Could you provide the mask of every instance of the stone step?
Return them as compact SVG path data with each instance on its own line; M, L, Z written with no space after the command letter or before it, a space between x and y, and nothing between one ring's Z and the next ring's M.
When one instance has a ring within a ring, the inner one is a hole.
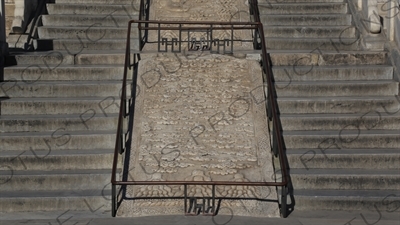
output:
M294 15L260 15L260 19L264 26L351 26L352 18L351 14L329 14L307 15L300 14L298 15Z
M95 170L108 169L112 168L112 165L114 153L114 149L79 149L77 150L53 150L46 156L38 155L39 151L23 150L25 151L2 151L0 157L0 162L2 166L2 170L8 170L10 174L16 171L25 171L38 170L42 171L65 170Z
M104 115L100 109L96 110L93 109L86 112L79 114L71 114L49 115L2 115L0 121L0 132L36 132L56 130L60 128L65 128L70 131L75 130L85 130L89 131L100 130L106 130L115 129L117 126L118 114L110 114Z
M289 83L287 82L275 82L276 91L278 97L289 97L293 96L300 97L329 97L348 96L367 97L372 94L376 96L393 96L399 94L399 86L397 82L391 81L313 81L293 81Z
M338 149L336 150L345 149L357 149L364 148L368 149L383 148L400 148L400 130L362 130L364 131L346 129L345 130L329 131L283 131L283 135L286 148L291 149L297 148L302 149L306 148L309 149Z
M400 112L391 115L387 113L382 110L382 112L377 111L367 111L362 113L348 114L281 114L280 118L283 130L288 131L294 130L299 131L304 130L312 130L316 131L321 130L340 130L344 128L349 129L360 130L369 130L374 129L383 130L387 129L388 130L398 129L400 126Z
M116 51L111 51L110 50L108 54L97 54L93 53L96 51L90 52L85 52L76 56L76 64L93 65L123 65L125 61L125 50L118 50ZM123 72L120 76L122 77Z
M292 3L278 3L266 4L261 2L258 4L260 15L268 14L266 15L281 14L344 14L348 13L347 3L339 2L335 3L327 3L323 2L319 3L317 2L311 3L311 2L291 4Z
M319 169L345 169L350 171L353 169L360 169L373 168L378 170L393 169L400 169L400 151L398 148L392 149L385 149L381 148L371 149L335 149L335 147L324 149L329 146L320 145L321 149L287 149L286 151L289 164L291 169L304 169L308 170Z
M398 216L395 212L387 211L380 211L382 216L374 209L374 211L369 210L357 211L339 211L321 210L303 211L295 209L288 218L275 218L257 217L239 216L225 207L220 211L227 215L218 215L213 217L195 216L186 216L182 213L177 215L169 215L133 218L127 217L112 217L108 214L103 214L100 210L95 212L87 211L63 211L41 212L32 213L26 212L17 212L0 214L5 221L14 224L23 224L27 223L38 224L56 224L65 221L60 219L70 219L64 224L77 224L82 225L86 224L107 225L111 224L126 225L130 225L135 224L131 221L134 219L139 220L141 225L165 225L188 224L219 224L240 225L244 224L261 225L267 224L280 225L310 225L333 224L343 225L351 221L351 225L365 225L367 220L368 223L375 222L380 218L378 225L398 225ZM60 216L58 222L54 215Z
M121 39L102 39L94 42L86 39L69 39L47 40L38 40L37 39L35 49L55 50L63 50L67 51L71 54L75 54L84 53L88 51L95 50L126 50L126 38ZM131 42L131 49L135 51L139 51L139 39L133 39Z
M398 190L318 190L314 189L304 190L298 190L294 189L294 197L296 202L295 206L297 210L342 210L346 211L351 210L363 210L374 211L378 217L377 209L383 212L384 211L388 212L393 210L399 206L395 203L400 201L400 191ZM373 219L375 222L377 217ZM351 218L348 219L350 222Z
M96 189L94 190L76 190L66 191L62 190L52 191L23 191L25 192L17 191L11 191L3 192L0 196L1 203L0 208L0 212L31 212L33 208L36 211L56 211L67 210L78 211L83 210L98 211L108 211L110 214L111 204L111 190L106 190Z
M20 65L7 67L5 68L4 81L13 81L18 83L34 83L40 81L87 81L99 81L103 80L116 81L122 81L123 74L124 70L123 66L117 65L62 65L64 64L56 65Z
M70 131L65 128L60 128L55 131L49 132L7 133L2 133L0 139L2 143L0 147L0 151L19 151L19 152L27 150L28 145L36 155L41 158L45 157L50 154L54 150L69 150L94 149L92 150L101 149L114 149L115 147L116 130L100 131L93 131L89 132L85 131Z
M119 39L127 37L127 28L123 28L109 27L105 28L97 23L94 27L52 27L48 26L44 27L38 27L38 34L40 39L77 39L86 40L94 42L104 39ZM138 29L132 29L131 35L138 36Z
M382 111L383 109L390 113L395 113L399 111L400 107L399 105L400 99L398 99L394 96L378 96L374 97L373 96L369 97L315 97L311 98L291 97L286 97L278 98L278 104L280 112L286 114L303 114L308 113L317 114L321 113L322 114L351 113L356 113L367 112L377 110Z
M18 49L25 49L25 47L27 44L29 35L27 34L9 34L7 38L7 42L8 42L10 50L11 49L13 48Z
M356 32L355 27L343 26L285 26L264 26L264 35L267 39L267 45L268 43L268 38L288 38L286 37L295 38L312 38L316 37L321 38L338 38L342 39L349 38L355 38Z
M77 27L88 27L95 26L108 27L123 28L127 28L129 20L136 19L133 16L137 17L139 13L138 12L134 15L87 15L84 14L80 15L50 15L43 15L42 20L43 26L58 27L56 26L65 27L70 27L68 26Z
M346 2L343 0L284 0L285 3L341 3ZM279 3L283 3L283 1L281 0L271 0L266 4Z
M54 98L83 97L91 97L93 96L100 97L117 96L122 90L122 86L121 81L81 81L77 82L69 81L38 81L32 84L21 82L17 83L13 81L11 82L4 82L0 83L0 96L7 96L11 98L36 98L34 97L43 98L50 97ZM130 93L130 90L127 91Z
M102 111L106 114L119 112L119 97L113 96L107 97L97 97L75 98L13 98L1 101L1 115L15 115L16 111L20 115L41 115L64 114L80 114L84 113L89 110Z
M333 38L319 38L315 37L311 38L290 38L284 37L278 38L266 37L266 46L267 50L308 50L309 53L318 48L323 51L334 51L339 52L353 50L355 51L360 49L360 42L359 38L340 38L337 36Z
M99 4L95 3L95 2L91 4L87 3L83 4L72 4L69 2L67 3L47 4L48 14L53 15L74 15L78 14L87 15L115 15L113 16L120 15L129 16L133 19L137 17L139 10L138 4L123 4L123 1L119 4L109 4L108 2L104 4Z
M107 5L105 4L114 5L120 5L118 4L126 5L130 5L132 4L136 6L139 5L140 1L136 0L85 0L84 2L81 0L55 0L55 3L60 4L60 3L63 4L96 4Z
M361 65L388 65L386 52L368 52L356 51L331 52L320 52L316 49L312 52L293 52L289 53L286 51L270 51L272 66L309 66L309 70L312 70L316 66L328 66Z
M310 66L273 66L272 71L273 69L274 80L277 82L284 82L287 84L285 86L292 82L303 81L322 81L329 82L333 80L342 81L368 81L391 80L393 79L393 67L388 65L366 65L360 66L354 65L356 66L316 66L311 68Z
M16 65L26 65L25 68L31 68L38 69L42 71L47 70L53 70L62 65L74 65L74 55L69 54L65 51L42 51L38 52L34 52L14 53L9 55L5 57L5 65L9 66Z
M362 169L351 169L353 170L344 169L290 169L290 176L294 189L307 189L330 190L396 190L400 189L400 174L398 169L391 169L381 170L364 168Z
M0 171L0 183L3 183L2 187L2 191L21 191L21 192L33 190L38 191L53 191L62 190L69 191L89 189L97 189L108 186L108 190L112 187L109 185L111 178L111 169L101 170L79 170L75 169L71 170L56 170L48 171L34 170L30 169L29 171L13 171L12 175L9 170Z

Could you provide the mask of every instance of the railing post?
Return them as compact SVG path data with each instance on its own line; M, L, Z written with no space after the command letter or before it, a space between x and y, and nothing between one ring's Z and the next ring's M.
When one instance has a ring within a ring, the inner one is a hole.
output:
M116 185L112 184L112 217L115 217L116 216L117 206L116 188Z
M9 50L8 49L8 44L6 40L6 31L5 12L5 0L0 0L1 1L0 8L0 56L3 56L8 55Z
M282 185L281 200L281 209L280 209L282 217L285 218L286 218L288 213L287 208L287 199L288 189L287 185L283 186Z

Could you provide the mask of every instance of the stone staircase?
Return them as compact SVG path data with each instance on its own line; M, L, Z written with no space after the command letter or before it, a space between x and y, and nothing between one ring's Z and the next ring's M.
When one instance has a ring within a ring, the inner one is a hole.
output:
M359 37L346 1L327 1L323 0L301 1L292 0L279 3L266 4L259 0L259 8L266 35L266 41L271 55L283 132L294 190L295 210L366 210L391 212L397 208L400 197L400 111L399 84L394 80L393 67L390 65L386 51L363 51Z
M43 26L38 29L40 39L35 43L36 49L43 51L13 55L6 60L11 66L5 68L4 82L0 83L0 215L21 215L25 212L49 211L46 218L53 221L60 216L67 218L75 216L70 222L78 218L72 211L82 211L85 217L110 217L110 176L122 75L127 21L137 17L138 7L129 0L86 0L84 4L77 0L57 0L47 7L49 14L42 17ZM363 50L346 1L342 0L302 0L266 1L259 0L259 7L273 66L283 131L294 191L295 211L333 210L361 210L393 212L399 209L400 129L400 109L399 84L393 80L393 70L384 51L375 52Z
M89 3L76 0L56 0L54 4L47 4L49 14L42 17L43 26L38 28L39 39L35 45L38 50L47 50L27 53L13 53L6 60L6 64L11 65L4 69L4 82L0 83L0 166L0 213L13 213L50 211L55 220L59 214L66 216L68 211L83 211L92 216L110 216L111 200L111 171L119 107L119 103L122 80L127 21L138 17L138 6L127 0L112 1L102 0L94 0Z

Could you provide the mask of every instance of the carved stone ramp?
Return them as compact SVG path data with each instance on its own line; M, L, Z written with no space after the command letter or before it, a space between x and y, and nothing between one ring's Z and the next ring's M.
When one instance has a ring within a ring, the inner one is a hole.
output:
M262 72L258 61L238 57L200 52L191 52L191 54L174 54L170 53L147 55L139 63L137 83L141 90L137 92L129 165L129 180L140 181L198 181L275 182L265 106L262 89ZM184 196L184 185L153 185L151 186L127 186L126 198L117 213L121 216L141 216L179 214L184 214L184 199L176 199ZM226 186L216 185L215 198L223 198L219 205L219 214L226 214L267 217L278 217L279 213L275 187ZM188 197L196 197L201 199L212 195L211 185L189 185L187 189ZM155 199L129 200L131 198L149 198ZM235 200L227 200L227 198L239 198ZM170 199L156 199L161 197Z

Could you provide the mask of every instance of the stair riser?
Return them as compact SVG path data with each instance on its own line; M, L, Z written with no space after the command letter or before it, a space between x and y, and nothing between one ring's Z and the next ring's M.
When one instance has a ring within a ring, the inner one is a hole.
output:
M0 120L0 130L3 132L31 132L52 131L56 130L60 128L68 128L69 131L73 131L75 130L80 131L85 130L89 131L98 130L113 130L117 128L118 115L109 115L109 117L96 117L103 115L101 111L90 110L79 115L77 115L73 118L64 118L42 119L6 119Z
M26 198L10 198L2 199L2 203L0 206L0 212L32 212L32 208L35 211L50 211L71 210L75 211L86 210L91 210L95 211L99 210L103 211L107 210L107 211L111 210L111 203L110 196L87 197L84 196L80 197L62 197L52 198L48 197ZM56 217L59 215L55 215L55 219Z
M120 39L116 40L104 40L96 42L85 41L73 40L54 40L53 43L53 50L68 50L69 52L76 53L84 53L89 50L125 50L126 48L126 39ZM132 40L131 45L131 50L134 51L138 51L139 47L139 43L138 40ZM42 45L39 40L37 47L40 48L44 48L48 46L42 46Z
M76 85L70 84L54 85L50 84L38 83L31 85L17 85L14 81L9 83L0 83L0 95L7 96L11 98L26 97L58 97L62 98L69 97L90 97L95 96L100 97L117 96L121 91L121 84L113 83L107 84L105 83L101 84L97 83L91 84L82 84Z
M1 150L25 151L27 148L32 148L35 153L39 158L43 158L51 154L51 150L86 149L113 149L115 146L115 134L91 135L75 135L71 132L62 130L59 130L52 134L54 135L49 134L48 136L33 136L19 137L21 136L13 137L1 137L0 139L2 143L0 151Z
M85 0L83 3L82 0L55 0L55 3L62 4L101 4L105 4L116 5L120 4L126 5L130 5L132 4L137 5L141 2L137 0ZM137 7L139 7L138 5Z
M319 3L309 3L307 4L259 4L259 11L261 15L266 14L325 14L330 13L328 14L340 13L344 14L347 13L347 4L343 3L326 4L322 3L318 4Z
M81 16L76 16L72 17L68 16L52 15L44 15L42 18L43 26L75 26L84 27L93 26L95 23L97 26L108 27L119 28L123 28L128 27L128 22L133 19L133 16L137 17L138 15L124 16L109 15L101 16L94 16L88 17L83 15Z
M360 155L356 154L340 155L324 153L317 149L314 149L303 153L302 155L294 154L288 154L288 158L289 164L291 168L296 168L312 170L313 169L337 169L335 168L356 169L370 168L379 169L400 169L400 154L393 154L389 155L385 154L377 155L372 154L370 155ZM342 154L345 154L344 150Z
M287 131L294 130L334 130L340 130L349 126L353 129L368 130L382 130L386 129L390 130L399 129L400 125L400 117L383 117L384 113L379 114L375 112L370 112L365 116L342 118L336 118L332 117L326 118L322 118L318 117L310 118L293 117L289 118L285 117L281 117L281 121L283 130Z
M293 53L289 54L285 53L271 53L272 66L309 66L308 70L312 70L317 65L322 66L326 66L357 65L387 65L387 54L383 52L375 53L340 53L338 54L334 53L330 54L322 52L320 53L317 49L312 53Z
M76 58L76 62L77 64L96 65L100 65L98 64L105 65L123 65L123 63L125 59L125 54L121 53L117 54L110 54L106 56L106 55L83 54L77 56Z
M74 100L67 101L63 100L55 101L42 101L38 100L32 101L15 101L13 102L9 101L5 101L1 102L1 115L14 115L16 111L21 115L33 115L68 114L81 114L86 112L89 110L93 110L100 113L104 110L104 114L113 113L119 113L119 97L107 97L101 100L80 100L72 101Z
M354 175L347 175L349 176L331 174L327 175L307 175L291 174L291 180L295 189L308 189L331 190L364 190L373 189L386 190L395 190L399 188L400 178L399 176L394 176L387 175L383 176L369 175L360 176Z
M363 210L374 211L376 214L376 218L373 219L374 223L379 216L377 209L381 212L391 212L398 207L399 198L389 197L387 199L381 198L374 198L352 197L343 197L339 198L335 197L320 197L296 196L296 210L337 210L342 211ZM370 217L367 221L371 221ZM349 222L350 220L353 218L349 218Z
M400 148L400 135L364 135L362 134L358 136L356 135L345 135L346 131L340 134L338 131L337 135L311 136L294 136L284 135L285 143L286 147L292 149L297 148L320 149L356 149L363 148L367 149L380 148Z
M387 99L378 100L376 99L349 99L345 100L341 99L325 99L321 100L315 99L307 99L297 100L293 99L289 100L287 99L283 100L278 98L278 103L280 112L285 114L310 113L359 113L372 111L378 110L382 111L383 105L389 113L398 112L400 108L398 103L394 98L393 100Z
M17 68L13 67L5 68L5 73L4 77L5 81L16 81L24 83L34 83L38 81L79 81L92 80L96 81L103 80L121 80L123 73L123 66L106 68L108 67L78 68L66 68L58 67L53 69L53 65L50 69L45 67L40 70L36 67L27 67Z
M45 171L60 170L64 170L97 169L108 169L112 168L113 155L111 149L109 154L104 154L82 155L78 154L76 155L55 155L51 153L45 157L26 156L22 150L20 156L16 155L17 156L3 157L5 156L0 157L0 161L1 165L7 165L8 170L12 171L29 170L41 170Z
M103 5L97 4L92 5L82 4L71 4L69 1L68 4L47 4L47 9L50 15L64 15L72 14L93 15L118 15L129 16L133 19L137 19L136 18L139 13L139 7L136 5L127 4L129 5L111 5L108 3Z
M25 54L17 55L6 58L6 65L27 65L26 68L31 69L43 71L47 70L52 71L62 65L74 65L74 56L65 52L54 51L47 54L40 55L38 54Z
M110 183L111 177L111 170L109 174L79 174L59 175L61 174L53 175L44 175L40 176L24 175L15 175L10 178L9 176L0 176L0 181L2 180L9 179L8 182L2 185L2 190L5 191L45 191L68 190L97 189L101 188L105 186Z
M109 28L104 28L99 25L95 26L86 28L74 28L76 27L69 28L65 28L39 27L38 30L39 37L42 39L66 39L87 40L92 42L96 42L103 39L119 39L123 38L127 36L127 29L123 28L119 29ZM132 35L137 38L137 29L132 29Z
M320 67L316 66L312 68L308 66L303 67L301 66L293 66L289 67L273 67L274 78L276 82L286 82L286 86L292 81L327 81L336 80L341 81L348 80L388 80L393 78L393 67L362 67L344 68Z
M360 96L358 97L366 96L366 93L370 93L376 96L393 96L399 94L398 84L393 82L394 83L378 84L328 84L324 85L320 84L311 84L307 85L307 84L302 85L296 84L280 83L276 85L277 95L279 97L289 97L293 96L304 97L319 97L323 96L327 97L329 96L333 97L338 96Z
M311 39L298 39L276 38L266 38L266 46L267 50L305 50L310 52L317 48L318 48L322 51L335 51L337 52L355 50L359 50L360 46L360 42L357 38L348 40L347 39L339 40L338 41L336 36L333 40L325 39L319 39L315 40Z
M264 26L272 25L299 26L343 26L345 25L350 26L352 21L352 17L348 14L349 15L343 14L345 15L288 15L284 16L266 15L260 15L260 19Z
M272 26L268 27L264 27L264 34L266 38L275 37L275 38L280 37L285 38L289 37L294 38L338 38L338 37L345 38L355 38L356 33L354 27L346 28L326 27L328 28L320 27L316 28L310 27L300 27L296 28L288 27L290 28L284 27L277 27Z

